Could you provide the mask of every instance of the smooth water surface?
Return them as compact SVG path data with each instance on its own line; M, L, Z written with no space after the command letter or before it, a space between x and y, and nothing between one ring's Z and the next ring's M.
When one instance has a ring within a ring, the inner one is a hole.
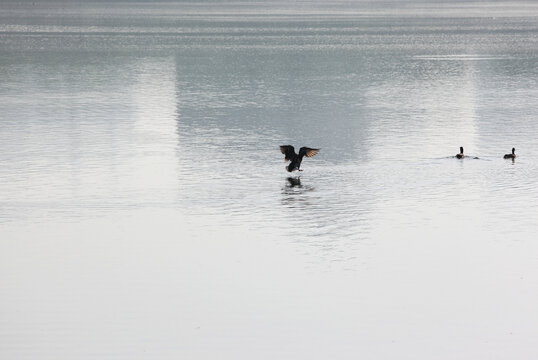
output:
M537 359L538 242L538 7L535 2L278 2L23 2L0 3L0 358L5 359L397 359ZM319 154L303 161L303 172L288 174L278 145L321 147ZM461 145L471 157L461 160L453 158ZM501 158L514 147L518 156L514 161Z

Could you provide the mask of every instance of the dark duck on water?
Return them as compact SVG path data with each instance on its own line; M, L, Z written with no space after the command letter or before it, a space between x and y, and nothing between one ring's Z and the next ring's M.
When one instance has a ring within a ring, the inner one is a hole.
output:
M464 151L463 147L460 147L460 153L456 155L456 158L460 159L464 158Z
M506 154L504 155L504 159L515 159L516 155L515 154L515 148L512 148L512 153L510 154Z
M280 146L281 153L285 155L285 161L291 161L289 165L285 167L289 173L295 170L303 171L300 168L301 163L304 156L308 157L312 157L318 153L319 149L315 149L307 147L301 147L297 155L293 146L289 145L284 145Z

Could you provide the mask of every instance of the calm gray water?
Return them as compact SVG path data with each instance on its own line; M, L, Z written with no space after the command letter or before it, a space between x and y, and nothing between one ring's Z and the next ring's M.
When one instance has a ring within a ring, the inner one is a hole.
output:
M82 2L0 2L0 358L9 359L538 359L538 242L538 5L535 1L479 2L267 2ZM287 174L279 144L322 148L317 156L303 160L303 173ZM461 145L471 157L463 160L453 158ZM501 158L514 146L518 156L514 161Z

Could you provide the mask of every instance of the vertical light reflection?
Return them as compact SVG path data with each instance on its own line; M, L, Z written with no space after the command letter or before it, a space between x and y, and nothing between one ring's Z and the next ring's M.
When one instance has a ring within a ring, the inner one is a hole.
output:
M466 163L450 158L463 146L467 155L480 155L476 121L477 98L474 60L459 56L450 56L437 58L420 58L407 61L381 85L372 89L368 95L369 111L379 115L379 120L370 122L368 143L368 155L371 161L369 169L375 179L371 186L376 195L375 213L379 223L377 236L382 239L399 239L414 236L418 230L425 238L436 237L439 231L450 232L454 230L447 219L458 224L460 230L467 226L472 230L477 226L477 222L471 223L469 219L475 219L478 211L476 205L481 193L478 182L470 178L474 174ZM475 161L474 168L481 165L480 161ZM431 176L433 170L437 175Z
M404 156L412 156L416 158L425 158L445 156L456 154L460 146L464 147L467 153L472 154L477 152L476 106L475 62L462 57L419 58L413 59L402 64L397 73L393 73L386 77L386 81L377 86L372 87L367 94L367 108L376 118L369 129L369 156L374 159L400 159Z
M175 63L171 57L164 59L153 59L141 62L137 68L136 82L133 86L132 99L135 108L133 133L135 148L132 149L132 173L130 178L134 187L143 191L150 191L155 195L170 193L174 191L177 184L177 155L176 151L178 139L176 127L176 76Z

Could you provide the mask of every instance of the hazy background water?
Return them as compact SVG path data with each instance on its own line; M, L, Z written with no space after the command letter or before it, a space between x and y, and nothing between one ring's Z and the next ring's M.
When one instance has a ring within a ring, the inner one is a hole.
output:
M535 238L538 228L538 4L534 2L312 2L75 2L21 1L0 3L0 356L4 359L266 358L461 359L532 359L538 357L538 246ZM286 173L278 145L321 147L319 155L304 161L301 175ZM455 160L459 146L480 159ZM516 161L501 159L514 146L518 153Z

